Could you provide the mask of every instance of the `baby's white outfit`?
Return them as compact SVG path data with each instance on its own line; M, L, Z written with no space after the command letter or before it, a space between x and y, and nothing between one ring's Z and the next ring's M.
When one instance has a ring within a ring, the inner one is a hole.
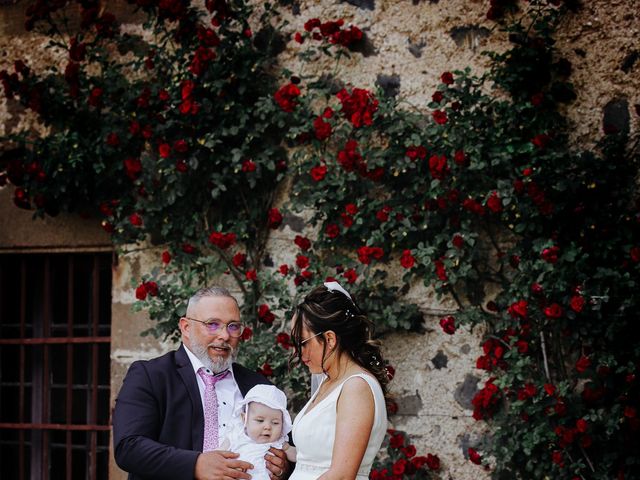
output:
M252 477L252 480L269 480L269 472L266 467L266 462L264 458L269 449L273 447L281 449L284 443L282 438L277 441L268 443L257 443L246 434L243 423L239 423L232 428L228 430L227 437L230 443L228 450L240 454L239 459L250 463L254 465L254 469L247 471Z
M228 450L239 454L239 459L254 464L254 469L248 471L253 480L269 480L270 478L264 457L269 449L273 447L281 449L292 427L291 418L286 408L287 404L286 395L274 385L255 385L238 405L230 426L227 430L225 435L230 444ZM257 402L282 412L282 432L280 438L273 442L267 443L257 443L245 433L245 426L240 414L250 402Z

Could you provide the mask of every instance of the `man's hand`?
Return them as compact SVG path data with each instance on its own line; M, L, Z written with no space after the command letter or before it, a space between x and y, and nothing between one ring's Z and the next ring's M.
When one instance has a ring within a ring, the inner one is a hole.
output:
M195 480L219 480L232 478L249 480L252 476L245 472L255 467L252 464L238 459L239 454L228 451L213 451L200 454L196 460L194 476Z
M285 480L290 474L291 466L286 457L286 454L283 450L272 447L265 456L266 463L266 467L269 471L271 480Z

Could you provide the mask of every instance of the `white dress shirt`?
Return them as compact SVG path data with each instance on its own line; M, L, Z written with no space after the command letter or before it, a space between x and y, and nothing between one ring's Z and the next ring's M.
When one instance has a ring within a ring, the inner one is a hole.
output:
M233 369L230 367L230 374L225 378L217 382L214 386L218 400L219 438L221 439L225 437L226 429L231 425L231 421L235 410L235 407L243 398L234 376ZM192 365L197 382L204 412L204 399L205 385L203 380L197 372L200 368L204 368L207 373L213 375L214 373L203 365L201 361L192 353L185 344L185 350Z

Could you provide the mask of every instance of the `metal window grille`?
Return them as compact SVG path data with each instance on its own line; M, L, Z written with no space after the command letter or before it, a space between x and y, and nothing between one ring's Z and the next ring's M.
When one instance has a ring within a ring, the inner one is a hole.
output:
M0 462L2 478L21 479L104 479L108 477L109 441L111 283L111 253L69 254L0 254Z

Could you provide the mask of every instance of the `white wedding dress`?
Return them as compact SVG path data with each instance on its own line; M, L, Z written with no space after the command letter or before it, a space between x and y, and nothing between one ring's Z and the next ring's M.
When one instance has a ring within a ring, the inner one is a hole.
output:
M337 401L343 386L345 382L354 377L360 377L367 381L373 393L375 406L373 426L364 456L357 474L358 480L367 480L369 475L374 459L379 450L387 429L387 421L385 401L381 387L373 376L368 374L356 374L347 378L307 413L319 389L314 393L309 401L296 417L293 423L292 434L297 453L295 469L289 480L315 480L330 468L335 438Z

